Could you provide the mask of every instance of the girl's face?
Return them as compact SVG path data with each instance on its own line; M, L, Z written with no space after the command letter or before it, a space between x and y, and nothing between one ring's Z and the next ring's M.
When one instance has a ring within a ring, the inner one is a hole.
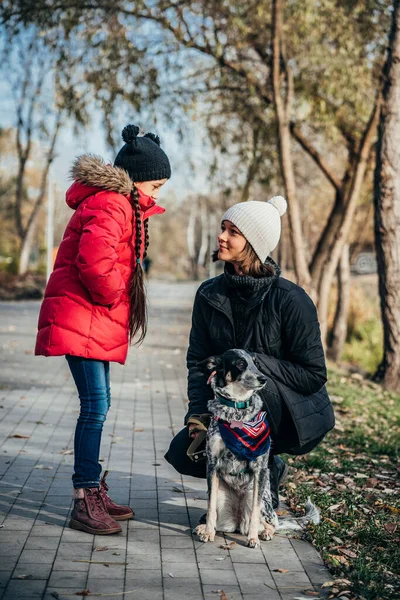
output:
M160 188L166 183L167 179L166 178L159 180L148 181L142 182L135 182L136 188L142 191L146 195L150 197L155 201L157 201Z
M234 263L239 261L242 253L246 245L246 240L237 227L231 222L226 220L222 222L220 235L218 237L219 246L218 257L222 261Z

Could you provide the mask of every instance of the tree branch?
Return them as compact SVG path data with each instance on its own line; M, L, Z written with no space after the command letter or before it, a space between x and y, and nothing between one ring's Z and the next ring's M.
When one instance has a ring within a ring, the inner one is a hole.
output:
M298 126L295 122L290 122L290 130L292 135L305 151L312 159L335 189L340 192L342 187L340 179L335 174L322 157L321 155L305 137Z

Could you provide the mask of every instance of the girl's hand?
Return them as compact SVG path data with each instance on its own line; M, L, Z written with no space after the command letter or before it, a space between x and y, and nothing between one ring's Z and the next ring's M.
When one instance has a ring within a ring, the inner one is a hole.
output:
M189 436L193 439L194 439L198 436L199 432L196 425L192 423L191 425L190 423L188 427L189 431Z

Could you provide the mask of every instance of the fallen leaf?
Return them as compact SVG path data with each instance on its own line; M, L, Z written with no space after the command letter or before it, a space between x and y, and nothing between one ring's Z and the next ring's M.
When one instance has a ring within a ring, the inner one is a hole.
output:
M27 574L29 575L21 575L16 578L22 580L27 580L34 579L34 576L31 574Z
M387 504L383 504L382 507L387 509L391 512L396 513L394 514L398 514L400 513L400 509Z
M32 468L36 469L47 470L51 470L54 468L51 466L47 466L43 464L38 464L40 465L36 465Z
M328 556L332 563L336 566L340 566L341 564L348 565L348 562L344 556L340 555L335 555L329 554Z
M174 578L174 575L172 573L168 573L169 577Z
M16 433L17 434L12 434L7 437L11 438L24 439L29 439L30 437L29 435L25 435Z
M144 428L134 428L134 432L143 432L144 430Z
M323 517L324 521L325 521L331 524L332 526L337 527L338 527L338 524L334 521L331 519L327 517Z
M308 596L313 597L318 597L319 595L319 593L313 590L304 590L304 592L302 592Z
M94 551L99 552L103 551L107 551L109 548L106 546L102 546L104 547L98 547L94 548Z
M120 556L122 554L119 552L113 552L112 554L116 556Z
M59 454L64 455L72 455L74 454L74 450L72 449L67 449L65 450L60 452Z
M289 570L280 568L275 569L273 570L274 572L285 573L289 572Z
M330 506L328 509L330 512L333 512L337 510L342 506L342 501L341 503L335 504Z
M229 550L235 547L236 546L236 542L234 541L231 542L226 544L220 545L219 546L220 549Z
M161 466L161 464L159 463L152 463L152 466Z
M217 561L221 561L225 560L225 557L218 557L214 559Z
M91 596L92 594L90 590L89 589L85 589L79 592L75 592L77 593L74 595L81 596Z
M354 558L353 559L357 558L357 554L350 550L345 548L341 548L339 547L338 549L340 553L350 558Z
M228 600L226 593L225 594L224 590L221 590L221 593L220 600Z
M376 487L379 483L379 481L377 478L371 477L366 481L366 485L368 488L372 488Z
M343 545L343 540L342 540L339 538L335 536L332 536L332 538L337 544L342 545Z
M397 529L397 524L392 522L393 523L386 523L384 524L384 528L388 533L393 534Z
M333 581L327 581L323 583L321 587L323 588L327 588L331 587L336 583Z

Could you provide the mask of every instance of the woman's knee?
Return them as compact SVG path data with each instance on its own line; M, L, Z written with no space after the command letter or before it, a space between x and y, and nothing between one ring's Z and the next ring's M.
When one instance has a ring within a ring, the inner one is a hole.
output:
M205 460L196 463L187 456L187 451L191 441L191 438L189 437L187 427L185 427L175 436L171 442L168 450L164 458L181 474L195 477L206 478L206 464Z

